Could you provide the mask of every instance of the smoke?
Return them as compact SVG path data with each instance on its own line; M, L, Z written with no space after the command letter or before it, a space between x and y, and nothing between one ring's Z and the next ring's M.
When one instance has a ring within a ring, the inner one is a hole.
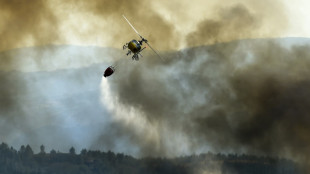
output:
M218 19L207 19L203 21L198 24L197 30L191 33L187 37L187 42L189 46L194 46L215 43L234 40L242 38L248 38L255 34L254 33L260 31L255 29L261 26L260 19L252 14L244 5L239 4L227 9L221 9L219 12Z
M205 152L209 150L217 152L238 153L247 153L259 155L270 155L291 158L304 162L309 161L308 152L309 141L306 135L310 134L308 111L310 106L309 91L310 83L308 66L310 62L309 45L296 45L292 44L293 39L267 40L252 40L236 41L224 44L197 47L166 55L170 59L165 62L155 61L156 57L141 60L138 64L129 66L125 63L120 62L117 74L102 83L102 100L111 114L114 121L125 131L119 135L127 137L128 144L134 144L138 149L137 154L141 156L151 155L156 156L174 156L178 155ZM125 151L132 151L128 147Z
M54 41L58 40L57 27L58 22L52 11L48 6L47 1L39 0L35 0L30 3L29 2L14 0L11 1L7 0L1 0L0 3L1 18L0 27L0 49L3 50L32 45L38 45L49 44Z
M1 129L0 134L1 140L8 143L16 148L23 144L30 144L36 153L41 144L45 144L47 152L52 148L66 153L70 147L74 146L78 151L82 148L89 148L98 134L108 129L109 121L108 117L103 117L106 113L104 108L99 103L99 85L102 74L107 65L100 64L103 60L110 64L115 55L119 55L121 53L113 49L107 49L95 47L59 46L46 46L42 47L27 48L11 50L0 53L2 57L10 56L14 61L23 66L1 66L0 77L1 86L0 97L0 124Z
M129 2L124 0L115 1L111 1L105 0L88 2L90 1L79 0L70 2L66 5L74 3L76 8L83 12L88 14L90 13L105 20L106 25L104 26L105 30L109 32L109 38L113 38L109 43L110 46L114 46L120 48L122 46L120 43L124 44L135 38L136 39L140 39L127 23L122 17L123 13L127 18L132 23L142 36L148 39L156 48L160 49L164 49L168 50L177 47L180 41L173 25L167 21L152 8L152 4L150 2L139 0L134 0ZM88 19L94 24L99 21L95 18L94 21L91 19ZM87 33L87 35L91 35L94 33ZM106 38L98 38L101 39L108 39ZM161 39L165 39L164 41Z
M123 13L130 20L139 32L152 43L156 49L165 50L177 49L184 45L184 40L191 46L202 44L227 41L238 39L265 37L276 37L287 28L287 24L286 9L280 1L272 1L268 0L262 1L246 0L241 0L209 2L198 0L192 2L182 1L160 1L154 2L138 0L133 0L129 2L123 0L113 1L102 0L89 2L84 0L72 1L49 1L36 0L31 3L16 1L0 0L1 13L0 32L1 39L0 44L0 50L50 44L69 44L100 45L111 46L119 48L125 43L134 38L139 39L129 26L121 16Z
M273 19L269 17L264 17L263 14L265 13L270 14L269 8L260 8L260 5L253 10L245 4L238 3L232 5L228 7L224 7L220 6L214 13L212 17L202 20L197 26L195 30L190 33L186 36L186 41L188 46L195 46L225 42L236 40L252 38L257 38L276 37L279 33L283 32L286 21L285 15L281 15ZM277 1L275 1L270 4L279 6ZM275 22L278 25L274 25Z
M175 37L172 25L165 21L143 1L136 1L139 5L133 3L129 5L124 1L117 2L109 1L85 2L87 1L69 2L42 1L38 0L30 3L26 2L0 0L1 17L0 28L1 41L0 42L1 57L0 74L1 90L0 95L1 135L1 139L18 147L18 145L28 143L37 147L42 143L63 151L73 145L81 148L90 146L85 141L91 143L94 136L108 128L108 126L103 128L101 122L96 119L105 112L103 108L93 103L79 103L80 100L93 101L97 101L95 97L99 86L92 86L93 93L84 91L83 94L89 94L90 96L71 94L80 90L90 90L83 86L99 76L90 76L86 74L92 73L101 76L103 69L97 71L87 71L87 73L74 76L75 68L87 67L97 63L108 62L122 58L119 52L112 49L102 49L90 47L83 48L71 46L53 46L49 44L60 43L65 44L68 38L64 30L74 33L83 26L91 26L101 22L98 17L115 24L107 27L113 30L113 38L117 41L110 41L109 47L115 44L120 47L131 39L137 37L133 31L131 35L124 34L131 30L126 22L121 18L121 14L125 14L132 22L135 16L137 20L144 19L135 26L143 31L154 29L152 35L144 34L150 41L157 37L171 38ZM76 16L94 14L91 18L87 18L83 24L79 23L79 29L71 28L64 24L70 19L68 23L77 22ZM95 35L92 29L75 36L88 38ZM179 43L173 39L160 45L167 48ZM86 114L94 117L88 117L87 124L81 124L80 120L84 120ZM50 141L57 138L62 145ZM27 48L19 48L26 46L38 46ZM157 23L149 23L150 19ZM85 106L77 109L77 105ZM114 22L117 15L117 20L122 22ZM63 71L60 76L57 71ZM95 30L102 32L99 27ZM93 125L93 123L100 123L100 125ZM75 14L76 10L82 13ZM144 29L143 24L148 24ZM77 96L82 96L78 101ZM130 10L136 10L135 14ZM45 136L50 134L52 138ZM98 107L93 110L89 108ZM159 44L153 41L154 45ZM73 69L67 71L63 69ZM61 98L61 94L66 97Z
M5 73L0 73L0 80L1 84L0 91L0 115L1 115L5 117L5 119L9 119L9 118L6 114L12 110L16 110L16 108L18 104L18 98L15 97L16 95L25 93L26 88L27 87L22 84L24 84L22 80L20 81L16 81L12 79L20 78L19 77L19 75L15 73L9 73L11 74Z
M164 16L149 2L136 0L132 1L71 1L53 4L38 0L30 3L25 2L0 0L1 18L0 24L1 50L32 45L43 45L60 41L65 34L59 32L60 28L72 32L87 26L81 38L88 38L99 30L110 35L109 46L120 46L137 36L120 16L124 13L139 32L153 44L155 48L166 50L178 48L185 37L186 46L201 46L174 52L160 52L168 58L166 62L160 62L145 51L143 59L139 62L118 61L117 71L111 78L101 80L101 101L111 115L112 122L107 122L103 129L101 124L94 126L90 123L97 122L105 112L96 110L100 107L91 103L81 103L77 101L96 101L96 93L87 93L85 91L99 90L97 78L89 74L101 74L103 70L72 76L72 71L64 71L55 79L50 79L42 83L41 79L48 79L49 73L40 78L35 75L28 79L21 73L8 73L2 71L55 71L60 69L85 67L108 59L103 53L80 54L77 50L64 49L64 51L40 48L37 54L23 52L17 55L5 52L1 53L0 78L1 83L0 100L2 137L11 137L12 141L24 144L23 140L39 144L41 140L55 145L50 141L56 139L70 147L70 141L80 146L96 148L107 148L140 156L172 156L209 151L276 155L308 161L309 133L307 111L309 107L309 60L308 45L285 46L276 41L263 40L236 41L223 44L219 43L250 38L277 36L287 25L285 10L279 1L233 1L225 6L216 6L212 9L203 3L198 6L205 6L209 14L193 13L199 23L187 35L175 28L179 24L168 17L179 12L178 8L172 9L170 14ZM69 13L78 11L82 17L94 15L78 25L77 29L62 27L63 19L71 19ZM74 123L79 124L84 121L89 123L88 128L70 127ZM91 99L79 94L78 89L90 95ZM44 127L36 130L30 128L36 124ZM52 139L43 135L54 131ZM91 81L95 82L91 88L85 87ZM86 106L84 113L76 106ZM63 100L60 95L69 95L69 99ZM56 7L63 8L65 12L60 13ZM61 124L59 133L54 130ZM42 119L38 119L38 115L46 115ZM44 129L46 123L50 123L49 128ZM11 125L19 131L12 131ZM55 148L65 148L58 144ZM109 39L100 36L99 40ZM103 24L104 30L97 26ZM43 128L42 134L36 132ZM185 24L194 25L186 20ZM207 47L200 45L215 44ZM65 18L63 13L70 17ZM108 57L113 57L111 52Z
M158 156L162 155L173 156L184 154L204 152L210 150L232 152L247 152L261 154L273 151L269 144L261 143L257 151L251 142L242 145L242 140L247 138L245 134L249 132L243 125L247 125L256 110L256 102L254 107L246 106L247 101L240 98L246 85L254 85L249 87L249 93L260 91L252 88L263 84L274 75L260 68L263 64L261 59L268 59L269 65L271 60L275 60L280 54L286 55L291 52L283 48L277 43L261 42L257 41L245 42L234 42L227 44L217 44L210 47L200 47L189 49L176 53L166 53L169 58L165 64L154 61L155 57L129 67L118 61L119 74L111 81L111 90L107 90L102 86L103 96L115 96L107 100L115 105L107 107L126 132L130 138L130 142L140 148L137 155L153 155ZM219 13L214 13L217 18L203 20L194 32L189 33L186 38L188 46L208 44L256 36L266 26L270 25L269 20L264 20L258 11L254 12L243 4L234 4L225 8L216 8ZM251 66L257 68L256 74L261 71L262 75L255 77L255 81L246 82L253 77L242 77L241 69L248 75L253 71L245 72ZM129 117L127 113L131 113L135 111L133 116L123 124L121 120ZM140 123L136 124L135 120L143 120L144 124ZM247 84L239 86L239 80ZM279 31L276 26L270 31ZM125 111L119 114L118 107ZM269 51L270 47L278 52ZM281 72L273 68L274 72ZM269 52L264 54L266 48ZM255 100L249 97L250 101ZM275 66L279 64L275 61ZM229 138L230 143L226 143Z

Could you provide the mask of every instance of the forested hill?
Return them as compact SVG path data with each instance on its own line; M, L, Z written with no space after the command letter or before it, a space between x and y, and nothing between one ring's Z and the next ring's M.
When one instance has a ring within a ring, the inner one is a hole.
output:
M168 159L166 158L147 158L137 159L127 155L121 154L116 154L110 151L106 152L96 151L91 151L84 149L79 153L76 153L74 147L70 148L68 153L62 153L52 150L47 154L43 145L41 146L41 150L38 154L34 154L30 146L22 146L18 151L3 142L0 146L0 173L3 174L97 174L101 173L108 174L140 174L157 174L175 173L179 174L198 173L203 173L242 174L297 174L302 173L298 168L296 163L289 160L266 157L259 157L247 155L228 155L207 153L207 154L194 155Z

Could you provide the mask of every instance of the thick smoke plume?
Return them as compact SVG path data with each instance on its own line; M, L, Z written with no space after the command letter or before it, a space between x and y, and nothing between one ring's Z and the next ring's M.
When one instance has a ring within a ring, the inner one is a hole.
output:
M78 0L77 3L73 1L68 4L74 3L78 9L86 13L91 13L106 20L108 26L105 26L112 36L113 40L110 44L119 48L123 45L117 44L114 43L121 43L125 44L134 38L136 39L140 39L127 23L122 17L123 13L127 17L140 33L143 37L147 38L159 49L166 49L176 48L180 40L174 28L173 24L168 22L153 9L151 3L147 1L139 0L133 0L129 2L125 0L112 1L106 0L96 1L92 1ZM165 42L161 42L161 39L157 38L165 38ZM89 36L94 33L88 33ZM104 37L99 39L105 39Z
M140 62L130 63L126 60L117 62L117 71L111 78L103 80L101 86L102 101L110 113L113 122L106 125L93 126L93 122L97 122L106 111L92 109L100 107L87 101L96 101L99 83L93 74L102 74L101 70L97 72L92 70L76 75L69 70L56 75L58 80L50 79L51 74L21 76L21 73L7 73L7 71L54 71L67 68L77 68L94 63L100 63L99 58L106 59L100 52L97 59L92 60L93 54L79 56L67 56L70 49L66 49L58 56L59 49L48 51L44 50L35 56L25 54L17 55L1 52L0 78L1 114L2 139L9 137L25 144L22 140L39 143L42 139L51 144L55 137L67 145L70 140L81 147L87 141L86 146L94 148L107 148L140 156L175 156L184 154L205 152L209 150L220 152L247 153L284 156L309 162L309 127L308 109L310 104L309 99L309 61L308 45L296 45L292 47L280 44L283 40L276 41L262 40L236 41L224 44L216 44L208 47L200 45L219 43L248 38L267 37L274 36L286 26L286 19L281 4L277 1L235 1L231 4L207 10L213 10L208 17L197 13L197 17L203 18L186 37L175 30L176 23L167 20L154 9L149 1L90 1L59 2L59 9L64 9L66 15L73 11L95 16L79 24L83 27L102 22L99 18L105 21L105 27L110 29L108 35L113 36L110 45L120 47L130 40L137 37L120 15L125 14L134 25L156 48L166 50L178 48L184 37L188 48L178 52L160 52L168 59L163 63L145 52ZM34 1L30 2L0 0L1 19L0 24L0 49L4 50L24 46L49 44L62 39L63 34L59 32L62 22L57 6L49 1ZM44 129L47 134L54 132L54 137L48 138L36 131ZM84 38L95 35L92 29L83 33ZM43 127L35 131L30 128L38 124ZM88 106L83 112L76 106ZM80 122L89 122L82 130ZM48 110L42 106L36 103L47 104ZM79 123L73 129L70 123ZM38 119L38 115L46 115L42 119ZM62 30L75 31L66 27ZM70 96L63 100L62 95ZM62 130L53 131L60 126ZM63 89L70 89L63 94ZM82 98L76 100L76 95Z
M254 30L261 26L261 22L259 18L255 16L244 6L239 4L232 7L228 9L221 9L218 16L218 19L207 19L203 21L198 24L197 30L191 33L187 37L187 42L189 46L194 46L221 42L239 39L242 38L250 38L254 33L260 30Z
M160 154L173 155L189 152L205 151L209 149L231 152L248 152L260 154L275 152L271 142L265 139L265 134L270 135L268 129L260 130L261 127L248 125L250 123L259 123L254 119L259 118L262 123L273 121L268 119L272 113L261 113L260 109L265 109L263 100L275 94L264 88L265 83L274 83L274 88L292 81L283 77L283 72L289 64L286 59L280 61L276 59L292 54L296 57L296 53L276 43L265 41L245 41L240 43L234 42L227 44L219 44L209 47L199 47L185 50L176 54L167 53L169 58L165 64L160 64L152 59L148 59L143 62L132 67L121 68L119 75L113 79L112 88L112 94L104 92L104 96L110 95L115 96L111 103L119 103L119 107L110 107L112 114L122 118L126 115L114 110L118 108L128 111L134 111L134 117L147 123L147 127L136 125L134 118L126 121L125 127L133 128L132 143L138 143L142 155L156 155ZM240 4L235 4L230 7L219 8L218 17L214 19L206 19L199 24L196 30L186 37L189 46L214 43L250 37L260 32L267 20L262 18L258 12L254 12L244 5ZM143 136L138 133L142 132L146 135L142 140L147 137L150 141L139 141ZM256 131L264 141L256 142ZM268 127L273 130L273 123L271 123ZM176 149L175 144L183 144ZM275 26L274 31L278 29ZM267 66L263 65L268 62Z
M198 24L195 30L190 33L186 36L187 46L198 46L207 44L211 44L243 39L254 38L276 37L279 32L283 31L283 27L287 24L285 15L280 16L273 19L269 17L263 17L264 13L270 14L268 8L261 8L259 4L257 4L258 6L254 11L250 8L243 4L238 3L227 7L220 7L216 10L213 16L205 19ZM270 5L281 7L277 1L273 1ZM277 21L277 25L273 24Z
M10 1L6 0L0 0L0 49L1 53L0 58L1 63L0 68L0 81L1 85L0 90L0 111L2 126L8 128L1 134L10 134L10 126L4 126L10 124L17 125L21 122L17 119L10 117L12 112L23 117L23 114L18 111L20 107L20 100L17 96L27 96L27 88L26 81L20 77L20 74L16 73L8 73L3 71L17 70L21 68L20 63L23 60L16 60L11 54L3 53L4 50L10 49L18 47L22 47L33 44L37 45L46 44L50 42L52 38L56 40L58 36L55 30L50 25L51 22L55 27L57 25L57 21L44 1L36 0L30 2L14 0ZM45 34L48 29L49 35Z
M303 161L308 161L309 148L310 143L308 136L310 132L309 126L310 120L308 116L310 104L310 83L308 66L310 62L309 45L295 45L290 47L282 43L293 41L289 40L259 40L237 41L225 44L221 44L205 47L198 47L167 55L170 59L166 62L155 61L156 57L145 59L132 66L127 66L127 62L120 63L118 73L107 82L103 81L102 87L104 102L114 118L123 128L123 136L128 136L128 141L139 148L138 152L143 156L148 155L159 156L163 155L172 156L190 153L197 153L209 150L220 152L241 153L249 153L259 155L271 155L292 158Z
M57 30L58 21L54 15L52 9L49 8L47 1L41 0L35 0L30 2L15 0L0 0L0 39L0 49L1 51L18 47L22 47L27 46L49 44L54 41L58 39L58 35Z

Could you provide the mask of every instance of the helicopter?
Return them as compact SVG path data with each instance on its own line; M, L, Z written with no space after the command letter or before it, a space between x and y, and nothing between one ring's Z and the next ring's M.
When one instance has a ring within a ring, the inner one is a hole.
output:
M123 50L127 49L128 47L128 52L126 54L127 56L133 53L132 60L136 60L137 61L139 60L139 56L143 57L141 53L146 47L143 47L142 49L142 44L144 43L148 45L162 60L164 60L157 52L155 49L153 49L146 39L139 34L138 32L129 21L124 15L122 15L123 17L131 27L141 39L142 40L138 40L138 41L134 39L124 45L123 46Z
M142 49L142 44L145 43L163 60L164 60L163 57L160 56L155 49L153 49L146 39L139 34L138 32L124 15L123 16L124 18L136 33L141 39L142 40L138 40L138 41L134 39L124 45L123 46L123 50L127 49L128 48L127 56L133 53L132 60L136 60L137 61L139 60L139 56L143 57L141 54L141 52L147 47L143 47ZM105 77L111 76L115 71L115 67L111 66L109 66L105 71L103 75Z

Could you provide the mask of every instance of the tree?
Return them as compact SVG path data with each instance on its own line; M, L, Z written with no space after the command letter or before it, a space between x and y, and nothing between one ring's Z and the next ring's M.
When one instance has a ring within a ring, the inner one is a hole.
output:
M25 146L23 145L19 148L21 149L17 152L20 154L24 154L25 152Z
M44 145L41 145L40 148L40 154L46 154Z
M31 147L28 145L27 145L25 149L25 153L27 157L31 157L33 155L33 151Z
M22 159L27 159L32 157L33 155L33 151L29 145L26 146L26 147L23 145L22 145L19 151L20 152L18 152Z
M50 152L50 154L55 155L56 153L56 152L53 148Z
M76 153L75 152L75 148L73 147L71 147L69 151L69 152L71 155L75 155Z
M9 148L7 144L6 143L2 143L0 146L0 150L8 150Z
M82 149L80 154L84 156L87 155L87 150L86 149Z

